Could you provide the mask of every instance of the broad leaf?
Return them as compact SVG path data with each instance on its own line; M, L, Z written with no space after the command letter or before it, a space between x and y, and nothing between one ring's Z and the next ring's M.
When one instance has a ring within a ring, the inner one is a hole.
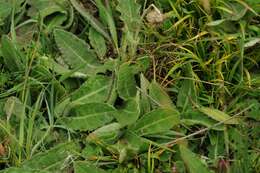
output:
M120 97L126 100L127 100L136 96L137 89L136 88L136 83L134 74L132 67L128 64L124 64L122 65L121 65L118 72L117 81L117 90Z
M5 107L4 107L6 115L7 115L7 119L10 119L12 114L13 115L14 115L19 118L23 115L25 110L24 105L17 97L13 97L13 96L9 98L8 98L5 104Z
M136 121L139 117L140 112L139 99L139 95L136 96L138 97L131 99L129 99L124 106L117 111L114 116L121 125L122 126L130 125L136 122Z
M187 148L181 145L179 147L181 156L187 167L190 173L210 173L209 169L206 167L196 155L196 154L191 151Z
M181 122L187 126L200 125L205 126L214 130L216 130L223 131L224 129L223 123L222 125L214 126L217 122L209 117L203 115L203 113L195 111L189 111L182 114L182 118Z
M234 1L233 2L231 1L232 2L227 2L226 5L227 8L223 7L218 9L221 9L220 14L223 16L221 17L229 20L236 21L237 21L241 19L246 13L248 9L241 3Z
M192 106L191 100L195 102L196 102L197 98L196 96L196 92L195 88L194 81L186 79L181 82L181 87L179 91L178 92L177 102L177 106L185 110L193 107Z
M95 30L91 27L89 31L89 38L91 46L93 47L96 53L100 59L103 59L106 53L107 49L106 45L105 40L102 35Z
M149 96L148 91L150 84L148 80L147 80L143 74L141 74L140 77L141 93L140 105L141 113L144 114L148 112L150 112L151 108L150 99L148 96Z
M6 2L0 2L0 26L2 25L5 19L9 16L11 12L12 6L10 3Z
M154 81L150 84L149 89L149 95L151 98L151 102L155 103L156 104L162 108L174 108L175 106L172 102L171 98L169 96L164 90L157 82Z
M50 173L52 172L41 170L37 170L37 169L35 170L27 168L8 168L10 169L6 169L2 171L0 171L0 173Z
M88 135L87 140L91 142L97 142L102 141L108 143L114 142L118 137L120 131L121 125L118 123L113 123L103 126L102 127L97 129L90 134Z
M64 117L60 119L60 123L64 125L66 127L73 130L79 130L83 131L92 130L96 129L108 123L113 119L113 115L112 115L115 111L115 109L111 106L107 104L103 103L88 103L86 104L74 107L71 112L69 117Z
M38 1L33 0L29 0L28 5L29 3L30 7L27 13L27 15L33 18L36 18L40 16L43 20L44 24L45 24L50 28L52 28L56 26L61 26L69 17L69 10L65 7L69 7L68 1L64 0L59 0L59 2L58 2L51 0L36 0Z
M34 156L29 160L23 163L23 167L26 168L42 170L48 170L51 172L56 172L56 170L59 170L64 167L63 166L64 162L67 158L67 157L72 155L73 151L79 150L75 143L63 143L65 144L61 144L45 152L41 153L38 154Z
M19 51L14 44L8 37L9 36L4 35L3 37L2 35L2 54L4 58L4 62L6 67L11 71L16 72L22 70L24 68L23 65L23 60L21 55Z
M90 77L78 90L77 90L72 94L71 99L72 102L71 105L81 105L86 103L95 102L104 102L108 99L112 85L112 81L110 77L107 77L103 75L98 75Z
M101 0L97 0L95 1L97 6L99 10L99 15L103 22L103 23L107 25L110 32L110 34L113 40L113 43L116 49L118 49L118 41L117 30L114 19L113 20L113 16L112 11L108 0L106 3L106 6L104 6Z
M71 68L76 69L81 69L88 74L92 74L95 73L99 65L97 58L94 52L90 49L88 44L82 40L78 38L73 34L69 32L62 30L55 30L54 34L56 43L57 43L58 47L62 54L64 59L68 65L70 65Z
M252 47L259 43L260 43L260 38L252 38L246 43L245 43L244 47L247 48Z
M140 5L135 2L137 1L131 0L120 0L118 4L117 9L121 14L120 18L121 18L125 25L126 30L133 32L134 32L140 27L141 23L140 10L141 6Z
M179 113L177 110L171 109L158 109L153 111L152 111L144 115L143 116L142 118L137 121L133 127L133 130L138 134L143 135L147 135L154 134L166 131L170 129L176 125L179 124L180 120L179 117Z
M106 173L106 171L104 171L104 170L94 166L94 165L87 162L78 161L74 163L74 165L75 173Z
M223 124L239 124L238 120L236 119L238 118L233 118L229 116L229 115L222 111L216 109L204 107L200 107L199 110L200 111L208 116L213 119L220 122L224 121Z
M87 11L88 10L84 8L82 4L77 1L79 0L70 0L70 1L76 10L84 17L95 30L104 36L107 40L111 41L111 39L109 35L104 28L104 26L94 17Z

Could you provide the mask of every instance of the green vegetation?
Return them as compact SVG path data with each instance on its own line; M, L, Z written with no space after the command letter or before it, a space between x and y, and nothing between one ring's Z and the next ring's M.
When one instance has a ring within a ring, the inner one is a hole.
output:
M80 0L0 0L0 156L0 173L161 173L257 173L260 169L260 14L260 0L254 0Z

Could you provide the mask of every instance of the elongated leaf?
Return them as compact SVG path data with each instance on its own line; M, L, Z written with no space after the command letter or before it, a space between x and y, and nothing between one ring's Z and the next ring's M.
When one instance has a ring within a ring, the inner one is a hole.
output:
M139 99L139 95L136 96L138 97L131 99L129 99L124 107L117 111L118 112L114 115L117 120L121 125L122 126L130 125L136 122L136 121L139 117L140 112Z
M156 104L162 108L174 108L175 106L172 102L170 97L169 96L157 82L154 81L150 84L149 89L149 94L151 98L151 101Z
M245 43L244 47L247 48L252 47L257 44L260 43L260 38L254 38L250 39L247 43Z
M166 131L170 129L174 126L178 124L179 124L180 120L179 117L179 113L177 110L171 109L157 109L146 114L139 120L136 123L133 127L133 129L137 134L144 135L154 134Z
M137 30L140 27L141 23L140 10L141 6L140 5L135 2L137 1L131 0L120 0L118 6L117 5L117 9L121 14L121 18L125 25L126 30L133 32Z
M93 142L98 141L96 142L102 141L108 143L114 142L118 137L120 131L121 125L118 123L113 123L106 125L100 128L99 128L90 134L89 135L87 138L88 141Z
M106 171L104 171L104 170L97 167L93 166L94 165L87 162L82 162L78 161L74 163L74 165L75 173L106 173Z
M111 8L109 4L109 2L108 0L106 6L104 6L102 2L100 1L102 0L97 0L95 1L97 6L99 10L99 14L103 22L103 23L107 25L109 29L111 37L112 37L115 48L118 48L118 40L116 27L113 17L112 10L109 8Z
M12 6L10 3L6 2L0 2L0 25L2 25L4 20L9 16L11 12Z
M219 19L221 20L217 20L207 23L207 26L217 26L221 24L227 20L224 19Z
M63 164L67 157L71 155L73 152L74 151L78 150L78 147L73 143L65 143L57 146L43 153L40 153L34 156L33 157L33 158L23 163L23 167L26 168L42 170L49 170L50 172L54 172L57 170L61 169L63 166Z
M2 35L2 54L4 58L4 62L6 67L11 71L16 72L22 70L23 68L22 58L21 55L15 46L8 37L9 36L4 35L3 37Z
M8 168L10 169L6 169L2 171L0 171L0 173L50 173L52 172L41 170L36 170L38 169L34 170L27 168Z
M16 97L12 97L8 98L5 104L5 112L7 116L7 120L8 119L12 116L10 115L16 115L17 118L18 116L18 118L24 114L24 109L25 111L24 104Z
M217 121L225 121L222 123L227 124L239 124L238 120L236 118L232 119L231 118L229 115L224 112L221 111L216 109L204 107L200 107L199 110L211 118Z
M107 49L106 45L105 40L102 35L92 28L90 28L89 33L89 37L91 46L94 48L96 53L100 59L103 59L104 55L105 56Z
M115 109L111 106L107 104L103 103L86 103L88 104L81 105L73 108L71 112L71 116L62 118L60 120L61 124L70 129L76 130L80 130L84 131L97 129L98 128L110 122L113 118L112 114L115 112Z
M136 96L137 89L136 88L136 83L133 70L129 64L123 64L122 66L121 64L119 71L118 70L117 88L119 96L124 99L127 100Z
M84 72L88 73L89 74L93 74L100 64L99 64L96 56L94 52L90 49L88 44L82 40L78 38L73 34L69 32L62 30L55 30L54 34L55 38L55 40L63 56L65 61L74 69L78 69L82 68Z
M184 124L188 126L199 125L205 126L214 130L224 131L224 125L222 124L223 125L213 126L218 122L214 120L207 116L203 115L203 113L195 111L189 111L187 112L182 114L182 118L181 122Z
M87 11L88 10L84 8L82 4L81 4L76 0L70 0L70 1L76 10L85 18L94 29L96 29L96 31L103 35L107 40L111 41L111 38L110 37L104 28L104 26L95 18Z
M150 84L148 80L147 80L143 74L141 74L140 77L141 93L140 105L141 113L144 114L150 112L151 106L149 98L148 91Z
M28 10L27 15L33 18L38 18L40 15L43 20L43 22L49 27L47 28L52 28L56 26L60 26L69 19L69 7L68 9L66 8L70 6L69 5L67 0L61 0L57 1L49 0L36 0L38 1L33 0L29 0L28 3L30 5L30 9Z
M77 91L72 94L71 98L72 102L71 104L74 105L81 105L86 103L95 102L105 102L109 95L110 90L112 83L111 79L112 78L101 75L96 75L87 80Z
M195 102L197 101L195 86L194 81L190 80L186 80L186 78L183 82L182 80L182 84L178 94L177 101L177 106L184 109L185 110L190 108L191 110L192 106L190 99Z
M210 173L209 169L204 165L203 164L200 159L196 156L196 154L191 151L187 148L181 145L179 147L181 155L181 156L187 167L190 173Z
M227 3L226 2L227 6L226 10L220 11L223 19L224 18L225 18L229 20L237 21L243 17L246 13L248 9L245 6L238 2L234 1L232 3L232 1Z

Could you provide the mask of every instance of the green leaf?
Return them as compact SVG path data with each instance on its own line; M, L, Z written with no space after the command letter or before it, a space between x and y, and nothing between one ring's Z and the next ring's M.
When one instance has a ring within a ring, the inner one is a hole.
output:
M89 38L91 46L93 47L96 53L100 59L103 59L106 53L107 49L106 45L105 40L102 35L95 30L91 27L89 31Z
M59 2L51 0L40 0L34 1L36 0L29 0L28 3L30 6L29 10L27 10L27 15L31 17L32 18L37 18L40 16L44 23L45 24L50 28L52 28L56 26L61 26L69 17L68 7L69 7L68 1L64 0L59 0Z
M97 142L102 141L107 143L111 143L115 141L118 138L121 126L119 123L111 123L95 130L95 131L88 135L87 140L91 142Z
M226 113L216 109L204 107L198 107L199 111L200 111L208 116L213 119L220 122L223 121L224 121L223 124L239 124L238 120L236 118L232 118L227 114Z
M68 156L71 156L73 152L74 151L78 150L78 147L73 143L63 143L65 144L60 144L49 150L48 151L37 154L34 156L29 160L24 162L22 166L25 168L35 169L42 170L47 170L53 172L57 171L55 170L59 170L65 165L63 165Z
M140 11L141 6L133 0L120 0L118 4L117 9L121 14L120 19L124 22L126 30L130 31L131 32L135 32L140 27L142 20L141 22Z
M0 2L0 26L4 24L5 23L3 23L6 18L11 14L12 6L10 3L6 2Z
M185 110L189 108L191 109L192 108L192 104L190 100L190 99L195 102L197 101L195 86L194 81L184 79L181 83L181 87L179 91L178 90L177 102L177 106L181 108L183 108L183 110Z
M73 34L69 32L62 30L58 29L54 31L55 40L62 54L64 59L69 66L74 69L78 69L83 68L83 71L89 74L91 74L95 73L97 69L100 65L94 52L90 49L88 44L82 40L78 38Z
M94 17L84 8L82 4L81 4L76 0L70 0L70 1L76 10L84 17L95 30L104 36L107 40L111 41L111 39L109 35L104 28L104 26Z
M162 108L174 108L175 106L172 102L171 98L169 96L159 84L155 81L154 81L150 84L149 89L149 94L151 98L152 103L153 102Z
M217 122L209 117L208 117L204 115L200 112L189 111L182 114L182 118L181 122L187 126L200 125L205 126L214 130L222 131L224 130L224 126L222 125L214 126Z
M66 127L73 130L79 130L83 131L92 130L96 129L112 121L113 117L114 116L112 114L116 111L111 105L103 103L88 103L86 104L74 107L71 112L69 117L64 117L60 119L60 123L64 125Z
M79 161L75 162L74 161L74 165L75 173L106 173L106 171L104 171L104 170L94 166L91 164L87 162Z
M113 16L111 8L109 4L109 1L106 2L106 6L104 6L102 2L100 1L102 0L97 0L95 1L97 6L99 10L99 14L103 22L104 23L108 26L110 33L111 37L112 37L115 48L118 49L118 43L117 30L114 19L113 20Z
M38 169L34 170L27 168L10 168L0 171L0 173L50 173L52 172L41 170L36 170Z
M144 115L143 116L142 118L137 121L133 127L133 129L137 134L144 135L156 134L157 133L164 132L170 129L176 125L178 125L180 121L179 117L179 113L177 110L171 109L158 109L153 111L152 111Z
M130 125L136 122L136 121L139 117L140 112L139 99L139 95L137 95L136 98L134 98L127 100L126 104L116 112L114 116L121 125L121 126L125 126Z
M241 19L243 17L244 17L248 9L245 6L238 2L234 1L233 2L231 1L226 3L226 7L222 7L218 9L222 9L224 11L220 11L220 14L223 16L221 17L229 20L236 21L237 21Z
M81 105L86 103L95 102L105 102L108 98L110 93L110 89L112 86L112 82L111 78L103 75L97 75L91 77L77 90L72 94L71 99L72 102L71 105Z
M245 43L244 47L247 48L252 47L259 43L260 43L260 38L252 38L247 42Z
M225 19L219 19L221 20L216 20L208 23L205 25L210 26L217 26L221 24L227 20Z
M140 77L141 93L140 105L141 113L144 114L148 112L150 112L151 108L150 101L148 95L149 97L148 91L150 84L148 80L147 80L143 74L141 74Z
M136 96L137 89L136 87L136 83L134 73L132 68L128 63L121 65L118 72L117 81L117 90L119 95L122 99L127 100Z
M4 62L6 67L11 71L16 72L22 70L24 68L23 65L22 59L21 55L19 51L16 47L8 37L9 36L4 35L3 37L2 35L2 49L1 47L3 58L4 56Z
M210 173L210 171L202 162L196 155L196 154L191 151L187 148L181 145L179 147L181 156L187 167L190 173Z
M8 98L5 104L5 107L4 107L7 118L7 119L11 118L11 115L14 115L19 118L19 117L23 115L25 110L24 104L16 97L13 96Z

